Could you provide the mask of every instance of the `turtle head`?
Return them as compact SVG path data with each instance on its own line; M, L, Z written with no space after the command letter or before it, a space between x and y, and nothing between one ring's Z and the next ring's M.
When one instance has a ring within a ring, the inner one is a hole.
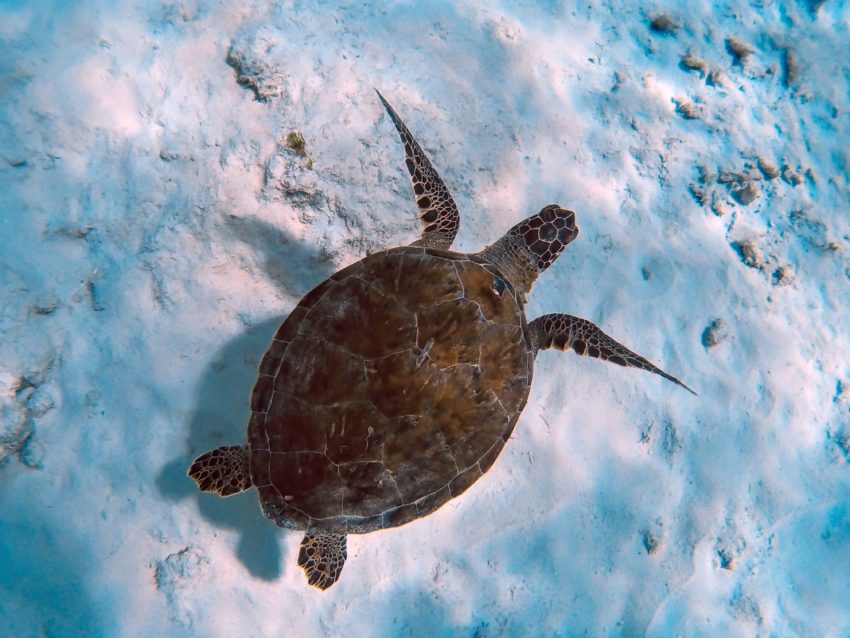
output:
M549 267L561 253L568 244L578 236L579 229L576 223L576 214L555 204L551 204L511 228L501 239L484 249L481 254L493 262L504 274L521 295L528 292L539 274Z
M548 268L557 258L568 244L576 238L579 232L575 212L562 208L556 203L545 207L538 213L522 221L509 230L507 235L520 239L519 245L526 251L538 274Z

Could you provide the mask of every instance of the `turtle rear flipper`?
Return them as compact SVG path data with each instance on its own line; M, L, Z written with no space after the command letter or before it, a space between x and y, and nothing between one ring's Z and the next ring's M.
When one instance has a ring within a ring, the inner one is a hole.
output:
M249 469L248 450L247 446L223 446L207 452L196 458L188 470L188 474L197 484L200 490L216 493L223 497L229 496L249 489L252 485Z
M529 330L536 349L556 348L565 351L571 349L580 355L584 355L618 364L622 366L639 368L656 374L682 387L695 395L694 391L678 379L664 371L640 355L630 350L606 334L596 325L585 319L566 314L557 313L541 316L529 323Z
M334 584L339 577L347 556L346 535L336 534L306 533L301 544L298 560L298 565L304 569L308 579L309 584L324 590Z

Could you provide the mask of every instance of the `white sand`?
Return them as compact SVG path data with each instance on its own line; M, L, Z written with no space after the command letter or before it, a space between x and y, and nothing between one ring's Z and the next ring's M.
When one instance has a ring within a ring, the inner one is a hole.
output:
M258 2L86 3L0 3L0 460L0 634L12 636L430 636L603 635L846 636L850 631L850 216L850 65L850 10L845 2L688 3L681 5L587 2L541 8L533 3L279 3ZM478 250L522 218L555 201L577 211L582 235L538 282L528 306L528 317L561 310L589 318L696 389L698 399L655 376L554 351L538 356L534 388L513 440L484 479L434 515L404 527L349 539L349 557L339 583L324 593L309 587L296 562L300 534L279 530L261 515L253 491L225 500L198 493L184 472L193 455L215 446L242 442L254 369L278 323L312 285L373 249L408 243L418 236L414 208L395 131L371 88L380 87L428 151L462 211L458 250ZM268 101L258 103L226 62L229 50ZM651 18L666 11L675 25L672 34L650 28ZM306 158L284 147L291 130L306 139Z

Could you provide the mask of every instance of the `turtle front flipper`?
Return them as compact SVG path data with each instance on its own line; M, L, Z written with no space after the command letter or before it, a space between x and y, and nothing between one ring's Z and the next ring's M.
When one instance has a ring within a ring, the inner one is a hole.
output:
M377 89L375 90L397 129L404 147L406 165L411 178L415 198L419 211L419 217L423 230L421 239L416 241L413 245L431 247L445 250L449 249L458 231L460 218L456 204L442 180L422 149L403 122Z
M307 576L309 584L324 590L334 584L338 579L347 557L346 536L339 534L308 533L304 537L301 544L298 560L298 565L303 568Z
M585 355L627 367L635 367L655 373L695 394L697 394L678 379L660 369L645 358L633 352L607 335L597 326L588 320L566 314L555 313L542 316L529 323L529 330L535 350L553 348L564 350L573 349L578 355Z
M248 450L247 446L223 446L207 452L196 458L188 470L188 474L197 484L200 490L216 493L224 497L244 491L253 486L250 476Z

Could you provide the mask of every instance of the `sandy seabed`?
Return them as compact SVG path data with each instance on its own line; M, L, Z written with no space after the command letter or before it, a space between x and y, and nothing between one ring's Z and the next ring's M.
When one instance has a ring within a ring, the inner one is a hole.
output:
M92 2L0 2L0 492L0 634L12 636L674 636L847 636L850 631L850 135L850 9L845 2L546 3L466 2ZM433 515L396 529L348 538L349 558L339 582L324 593L308 586L296 560L301 534L280 530L262 517L253 491L224 500L197 492L184 471L195 454L219 445L242 443L254 370L279 322L314 284L372 250L411 243L419 231L399 142L372 87L388 97L431 157L462 211L457 250L478 251L524 217L555 201L577 212L581 235L539 280L529 300L528 317L559 311L584 316L695 388L698 398L651 375L552 350L539 354L529 403L507 448L483 480Z

